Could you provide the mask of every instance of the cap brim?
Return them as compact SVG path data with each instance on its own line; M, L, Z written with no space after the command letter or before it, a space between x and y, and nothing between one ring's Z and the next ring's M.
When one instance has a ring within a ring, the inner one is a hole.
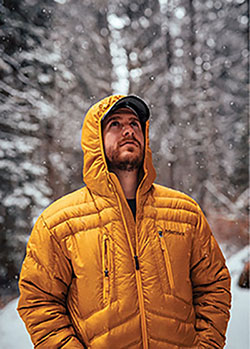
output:
M142 123L144 123L149 119L150 113L149 107L147 105L142 99L137 96L133 95L131 95L122 98L115 103L105 114L102 119L103 120L109 115L111 114L118 109L122 108L126 108L126 107L133 110L137 115Z

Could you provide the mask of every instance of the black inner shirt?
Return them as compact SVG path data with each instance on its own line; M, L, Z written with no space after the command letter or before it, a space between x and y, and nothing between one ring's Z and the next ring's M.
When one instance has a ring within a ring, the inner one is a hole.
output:
M135 220L136 220L136 199L127 199L127 201L132 212Z

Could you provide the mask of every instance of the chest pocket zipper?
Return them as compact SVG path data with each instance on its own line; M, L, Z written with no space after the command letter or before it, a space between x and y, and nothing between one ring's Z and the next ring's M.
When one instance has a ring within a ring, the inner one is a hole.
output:
M169 281L170 289L172 295L174 288L174 281L172 269L169 255L166 243L164 236L163 231L159 231L158 233L161 247L165 263L167 274Z
M103 249L102 254L102 260L103 280L103 299L105 304L106 304L109 298L110 294L110 275L111 271L110 254L110 242L108 237L105 233L103 236L103 240L102 249Z

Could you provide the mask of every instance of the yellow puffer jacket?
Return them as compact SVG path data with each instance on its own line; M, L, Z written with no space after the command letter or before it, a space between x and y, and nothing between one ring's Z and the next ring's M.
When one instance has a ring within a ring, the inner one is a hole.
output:
M136 224L117 177L108 171L103 148L101 128L101 119L106 111L122 96L111 96L92 107L86 115L83 127L82 145L84 152L84 173L85 187L58 200L45 210L36 223L28 243L26 256L20 276L20 297L18 310L26 325L36 348L101 348L105 349L134 348L169 348L220 348L224 346L226 328L229 316L230 298L230 278L220 250L198 205L189 197L179 192L154 184L155 175L148 140L148 121L145 130L146 143L144 166L144 176L137 191L136 202Z

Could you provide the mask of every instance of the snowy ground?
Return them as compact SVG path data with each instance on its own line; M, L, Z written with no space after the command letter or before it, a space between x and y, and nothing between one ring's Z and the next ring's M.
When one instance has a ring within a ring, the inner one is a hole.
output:
M26 331L24 323L20 319L16 310L17 304L17 300L12 300L6 307L0 311L0 348L12 349L16 348L25 349L29 349L34 348L28 334Z
M229 324L227 335L227 342L226 349L250 349L250 290L241 288L237 284L238 280L241 272L243 268L244 261L249 260L249 254L250 250L248 245L245 248L234 255L227 261L227 264L231 274L232 280L232 303L231 318Z
M249 349L250 347L249 333L250 323L250 290L240 288L236 285L243 266L243 263L249 255L249 248L248 246L230 258L227 262L229 268L232 276L232 284L233 302L231 314L231 317L227 334L227 342L226 349ZM0 348L16 349L17 347L21 349L29 349L33 348L32 344L26 331L23 323L20 319L16 311L17 304L17 300L12 300L5 308L0 311Z

